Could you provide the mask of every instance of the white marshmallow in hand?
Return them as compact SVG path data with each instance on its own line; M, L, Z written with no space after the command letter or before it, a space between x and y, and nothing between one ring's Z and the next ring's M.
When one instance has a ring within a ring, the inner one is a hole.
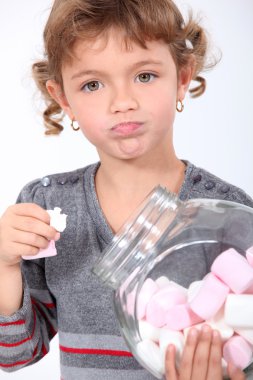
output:
M55 207L54 210L47 210L47 211L50 216L50 226L54 227L58 232L62 232L64 231L66 227L66 223L67 215L65 214L61 214L61 208L57 207Z
M66 227L66 221L67 215L65 214L60 214L61 212L61 208L55 206L54 210L47 210L47 211L50 216L50 225L55 228L58 232L63 232ZM40 249L38 253L36 255L30 256L23 256L21 257L25 260L30 260L49 257L52 257L57 255L57 253L54 240L50 240L48 247L44 249Z

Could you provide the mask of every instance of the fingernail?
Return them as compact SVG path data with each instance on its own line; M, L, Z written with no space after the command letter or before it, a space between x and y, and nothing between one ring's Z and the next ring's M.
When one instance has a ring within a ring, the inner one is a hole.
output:
M211 331L211 327L208 325L203 325L201 329L203 333L204 332L205 333L209 333Z
M58 241L59 240L61 236L59 232L57 232L54 238L54 241Z
M219 331L215 330L213 330L213 337L215 338L219 338L220 336L220 335Z
M198 332L197 329L193 328L191 328L189 332L189 334L192 338L193 337L197 336Z

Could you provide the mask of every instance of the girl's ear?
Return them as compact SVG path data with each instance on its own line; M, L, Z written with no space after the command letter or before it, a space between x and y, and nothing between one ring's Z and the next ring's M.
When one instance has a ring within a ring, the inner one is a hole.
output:
M72 120L74 116L72 112L71 108L63 91L60 85L54 80L48 80L46 83L46 87L49 94L59 105L62 109L69 117Z
M191 81L193 77L194 68L194 64L195 63L191 62L189 64L181 68L178 75L178 100L183 100L189 87Z

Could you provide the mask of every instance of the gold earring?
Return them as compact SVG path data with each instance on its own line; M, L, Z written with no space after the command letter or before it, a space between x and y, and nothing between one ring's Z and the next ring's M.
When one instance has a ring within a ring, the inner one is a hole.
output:
M183 102L179 99L177 102L176 106L176 110L179 112L182 112L184 110L184 106Z
M74 131L78 131L80 129L79 125L75 126L74 127L74 122L77 121L73 118L71 121L71 127Z

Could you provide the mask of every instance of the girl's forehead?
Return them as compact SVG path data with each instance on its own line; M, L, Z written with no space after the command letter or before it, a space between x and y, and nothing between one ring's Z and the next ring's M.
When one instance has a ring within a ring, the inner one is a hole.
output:
M143 47L137 42L126 37L126 36L123 32L119 31L117 32L111 31L102 36L99 36L93 39L80 39L75 42L73 49L73 54L77 59L81 59L85 55L90 55L111 54L116 55L114 54L130 53L130 55L141 53L141 54L148 53L157 52L157 50L163 50L169 51L168 45L164 41L160 40L149 40L143 41Z

